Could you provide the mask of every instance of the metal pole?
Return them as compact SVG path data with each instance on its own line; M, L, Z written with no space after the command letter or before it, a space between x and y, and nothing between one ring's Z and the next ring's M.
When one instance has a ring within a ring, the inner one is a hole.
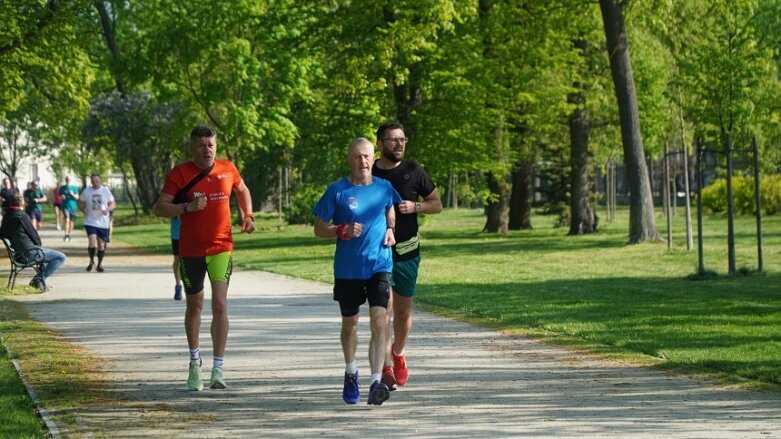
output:
M668 251L672 249L672 218L670 206L672 198L670 194L669 183L669 166L668 143L665 142L664 147L663 174L662 172L663 185L662 183L663 189L662 194L663 200L664 212L666 217L667 229L666 235L667 239L667 247Z
M731 133L727 132L724 139L724 148L727 161L727 172L726 183L728 234L728 273L733 275L736 271L736 266L734 220L734 206L732 182L733 171Z
M605 206L606 210L605 214L606 214L605 218L607 222L610 222L610 181L609 183L610 178L610 174L609 161L605 167Z
M705 272L703 250L703 235L702 212L702 198L703 176L702 163L703 159L702 140L698 138L695 142L696 146L697 167L696 168L697 190L697 239L698 261L698 275L703 276Z
M611 188L612 192L611 215L611 221L615 221L617 206L617 188L618 184L616 166L615 162L611 162L611 175L612 181Z
M686 238L687 236L687 251L691 251L693 248L693 240L692 233L691 214L690 185L689 178L688 151L684 142L682 148L684 175L685 206Z
M758 256L758 273L763 273L763 255L762 232L761 188L761 184L759 168L759 154L756 136L753 136L753 142L754 180L755 184L754 191L755 200L756 218L757 248Z

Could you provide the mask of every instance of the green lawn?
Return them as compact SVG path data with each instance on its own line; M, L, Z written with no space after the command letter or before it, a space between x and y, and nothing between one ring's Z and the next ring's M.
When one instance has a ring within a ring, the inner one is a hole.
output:
M36 417L34 405L26 393L25 389L12 364L5 349L0 345L0 411L3 415L3 420L0 424L0 437L7 438L45 438L42 422Z
M726 218L712 215L704 220L705 264L711 275L699 280L691 278L697 272L697 253L685 251L682 209L674 220L674 250L668 251L665 244L627 245L627 211L620 211L616 222L602 225L598 234L568 238L565 229L552 227L554 218L537 215L533 217L534 230L511 232L506 237L480 233L483 223L482 211L464 209L427 217L422 229L423 259L416 303L432 311L509 332L542 337L550 341L656 367L690 373L704 373L751 386L781 388L781 215L764 219L764 275L756 274L755 219L743 216L736 221L738 275L727 276ZM315 238L310 226L285 226L272 216L258 219L259 234L236 236L236 263L241 268L265 270L330 283L334 241ZM116 228L115 239L161 252L170 251L166 224L151 224ZM656 222L664 235L666 221L659 215Z

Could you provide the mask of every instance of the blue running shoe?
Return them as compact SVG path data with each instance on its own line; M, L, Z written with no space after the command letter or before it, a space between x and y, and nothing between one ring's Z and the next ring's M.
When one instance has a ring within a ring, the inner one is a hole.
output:
M357 369L355 374L349 374L345 373L344 379L343 398L346 404L357 404L360 400L360 391L358 381L358 372Z
M182 285L178 285L178 283L175 287L175 289L174 300L178 300L176 301L182 300L182 289L183 291Z
M370 391L368 399L368 405L380 405L389 398L390 391L387 385L379 381L375 381L370 387Z

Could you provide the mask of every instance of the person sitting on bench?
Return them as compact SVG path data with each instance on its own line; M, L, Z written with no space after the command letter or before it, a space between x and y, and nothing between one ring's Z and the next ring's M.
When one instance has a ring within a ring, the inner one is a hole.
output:
M23 197L18 194L10 198L9 209L3 217L0 227L0 237L8 239L15 253L20 254L30 253L34 249L40 248L43 252L43 269L31 280L30 285L43 291L47 290L45 279L52 275L66 260L66 256L62 252L52 249L41 247L42 242L38 233L23 209Z

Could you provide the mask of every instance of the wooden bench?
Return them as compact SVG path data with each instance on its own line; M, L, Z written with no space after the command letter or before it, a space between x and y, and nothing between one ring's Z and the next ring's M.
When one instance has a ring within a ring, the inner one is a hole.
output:
M32 268L35 272L36 276L40 278L44 284L45 290L45 282L42 275L43 269L44 253L42 249L38 248L33 249L22 254L15 252L10 241L6 238L1 238L4 244L10 260L10 273L8 281L7 288L14 288L16 277L21 271L27 268Z

